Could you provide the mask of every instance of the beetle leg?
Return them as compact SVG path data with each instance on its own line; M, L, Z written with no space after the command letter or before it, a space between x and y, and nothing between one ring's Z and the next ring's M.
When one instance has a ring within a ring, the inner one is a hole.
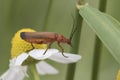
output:
M34 45L31 43L32 49L31 50L35 49Z
M31 49L26 51L27 52L31 51L31 50L35 49L34 45L31 43L32 48Z
M60 42L58 42L58 46L60 47L62 51L62 55L66 58L67 58L69 57L64 55L64 50L62 46L61 47Z
M50 43L47 48L43 54L44 56L45 54L50 47L51 47L52 43Z

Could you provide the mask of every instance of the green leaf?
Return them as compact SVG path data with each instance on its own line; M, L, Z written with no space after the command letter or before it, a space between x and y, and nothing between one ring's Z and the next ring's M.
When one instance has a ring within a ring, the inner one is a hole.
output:
M94 8L87 5L83 5L85 6L79 6L79 12L80 14L83 18L88 24L91 29L93 30L103 43L108 49L114 58L120 63L120 23L112 17L111 16L101 12L98 10Z

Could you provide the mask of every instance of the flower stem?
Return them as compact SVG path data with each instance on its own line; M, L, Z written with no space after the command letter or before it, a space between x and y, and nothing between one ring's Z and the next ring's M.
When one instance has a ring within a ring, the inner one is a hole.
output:
M34 78L34 80L40 80L40 77L37 71L36 66L35 64L30 64L29 66L33 74Z

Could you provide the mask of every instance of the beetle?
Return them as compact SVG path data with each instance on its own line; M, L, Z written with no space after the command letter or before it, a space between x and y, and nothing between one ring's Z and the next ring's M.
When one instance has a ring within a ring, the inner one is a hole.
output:
M67 58L68 57L63 54L64 50L60 43L68 43L66 44L71 45L71 40L66 38L62 35L58 34L54 32L21 32L20 35L21 38L26 41L30 43L31 43L32 47L34 48L33 44L32 46L33 43L38 44L49 44L45 52L44 51L44 55L46 52L51 46L53 42L57 41L58 46L60 47L62 51L62 55Z
M44 55L51 46L53 42L57 41L58 46L60 47L62 51L62 55L67 58L68 57L63 54L64 50L62 46L61 47L60 43L66 43L71 46L72 46L71 41L75 32L77 29L77 23L75 22L75 18L72 14L73 21L73 25L71 33L69 39L68 39L62 35L60 34L58 34L54 32L22 32L20 33L20 37L24 40L31 43L33 50L34 48L33 43L38 44L49 44L47 48L44 53Z

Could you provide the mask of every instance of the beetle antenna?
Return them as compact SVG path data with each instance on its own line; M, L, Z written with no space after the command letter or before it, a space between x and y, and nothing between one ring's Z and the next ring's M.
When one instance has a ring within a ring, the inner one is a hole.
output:
M75 18L72 14L73 21L73 25L71 33L69 39L71 41L75 32L77 29L75 19Z

